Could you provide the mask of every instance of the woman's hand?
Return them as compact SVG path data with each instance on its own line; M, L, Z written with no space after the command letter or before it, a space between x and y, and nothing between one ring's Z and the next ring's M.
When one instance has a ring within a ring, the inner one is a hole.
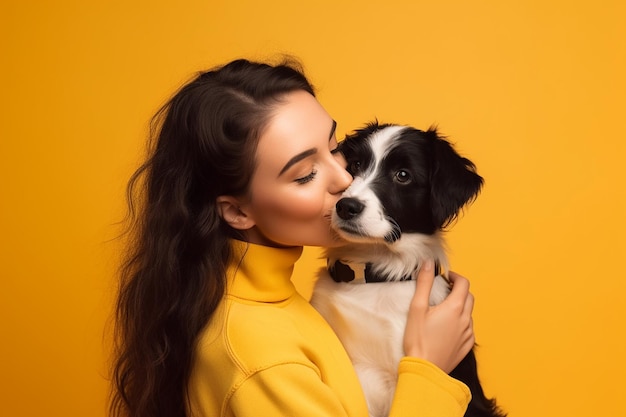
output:
M472 312L474 301L473 297L469 290L469 280L453 272L449 272L449 278L453 285L450 294L441 304L434 306L429 306L429 296L435 279L433 262L429 261L422 267L417 276L416 291L410 306L404 337L404 350L406 355L423 359L433 363L447 373L452 371L474 346L475 339L473 331Z

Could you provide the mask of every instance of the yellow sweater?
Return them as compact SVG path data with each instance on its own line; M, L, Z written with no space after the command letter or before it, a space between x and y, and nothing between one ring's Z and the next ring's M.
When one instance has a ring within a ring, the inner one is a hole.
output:
M344 349L327 323L296 290L290 279L294 264L302 252L302 248L279 249L234 241L235 260L228 271L227 293L209 323L200 336L189 386L190 410L194 417L238 416L269 417L279 416L296 417L306 416L325 417L367 417L367 407L357 376ZM470 398L467 387L427 362L413 358L404 358L399 367L400 374L390 417L414 416L462 417Z

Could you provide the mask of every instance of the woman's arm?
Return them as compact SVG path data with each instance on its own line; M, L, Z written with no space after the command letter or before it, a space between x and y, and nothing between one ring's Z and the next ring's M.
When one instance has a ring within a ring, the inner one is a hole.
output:
M257 417L261 416L274 417L292 416L297 417L358 417L354 413L359 407L353 404L342 404L336 393L322 381L318 371L312 366L302 363L284 363L259 371L252 375L233 391L231 396L225 400L231 413L225 415L235 415L239 417ZM362 401L361 397L352 400ZM365 407L360 408L365 413Z

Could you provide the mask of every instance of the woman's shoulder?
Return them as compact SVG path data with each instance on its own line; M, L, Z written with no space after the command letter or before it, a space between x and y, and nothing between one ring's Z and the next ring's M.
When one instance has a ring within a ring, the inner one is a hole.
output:
M290 300L280 303L263 303L226 299L214 314L210 322L201 335L197 354L205 359L206 363L219 364L223 366L228 363L245 373L285 363L300 363L312 365L309 354L319 348L329 329L305 300L300 297Z

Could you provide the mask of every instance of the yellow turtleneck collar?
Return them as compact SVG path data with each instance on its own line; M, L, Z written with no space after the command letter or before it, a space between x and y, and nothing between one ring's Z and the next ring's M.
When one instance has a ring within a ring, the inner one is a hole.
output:
M276 248L254 244L233 239L232 243L233 251L233 260L227 271L228 286L227 291L228 295L252 301L269 302L277 302L285 300L293 295L297 291L291 280L294 265L303 252L303 247Z

